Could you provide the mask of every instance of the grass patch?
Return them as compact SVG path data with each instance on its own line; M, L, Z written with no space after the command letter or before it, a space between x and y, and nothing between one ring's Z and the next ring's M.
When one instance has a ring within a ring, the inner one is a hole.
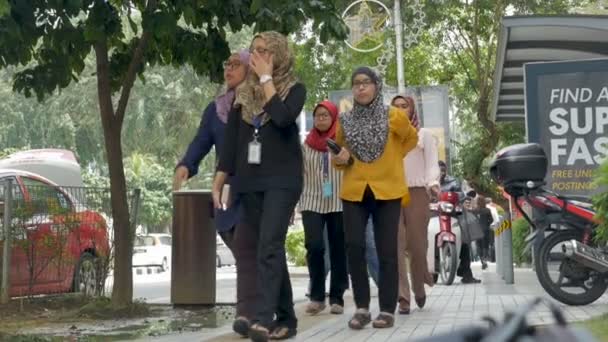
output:
M0 332L0 341L9 342L61 342L66 339L59 337L42 337L38 336L20 335L13 335L5 334Z
M149 305L142 301L138 300L133 301L133 303L127 306L117 308L113 307L109 298L103 297L101 298L93 299L93 300L78 310L77 317L99 320L104 320L120 318L135 318L148 317L151 311Z
M45 296L30 298L13 298L9 304L0 305L0 341L56 341L52 339L47 339L31 336L14 336L20 331L26 331L30 328L34 328L56 323L74 323L92 321L149 317L156 314L149 305L142 301L134 301L131 305L120 308L112 307L110 298L95 298L85 297L78 294L64 294L53 296Z
M0 305L0 333L10 334L22 329L26 329L29 327L37 327L46 323L58 320L60 317L71 316L81 307L87 303L89 299L77 294L62 294L64 295L45 296L29 298L14 298L8 304ZM17 338L10 338L0 335L0 341L8 340L13 341L21 341ZM27 339L22 341L28 341Z
M580 324L582 327L590 331L590 333L594 335L599 341L608 341L608 313L599 317L591 319Z

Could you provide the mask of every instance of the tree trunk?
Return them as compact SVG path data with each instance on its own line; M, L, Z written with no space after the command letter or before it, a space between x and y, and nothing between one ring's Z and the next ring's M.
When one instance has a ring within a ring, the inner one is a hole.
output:
M122 121L115 116L112 103L109 70L107 42L102 40L95 44L99 104L105 142L106 154L109 170L111 194L111 201L114 235L114 280L112 294L112 306L117 307L123 307L132 303L133 290L132 267L132 258L133 240L130 222L126 183L124 171L121 143L121 135Z
M126 183L123 164L123 159L121 145L121 127L113 127L109 130L104 129L104 133L110 180L112 212L114 221L114 251L115 255L114 270L114 281L112 293L112 303L114 307L121 307L132 303L133 291L132 266L133 234L130 222Z

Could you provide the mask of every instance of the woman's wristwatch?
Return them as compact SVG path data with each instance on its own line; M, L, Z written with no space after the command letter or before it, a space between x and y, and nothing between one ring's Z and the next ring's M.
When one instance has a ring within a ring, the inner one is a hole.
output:
M267 82L272 80L272 76L267 74L265 74L260 77L260 84L264 84L267 83Z

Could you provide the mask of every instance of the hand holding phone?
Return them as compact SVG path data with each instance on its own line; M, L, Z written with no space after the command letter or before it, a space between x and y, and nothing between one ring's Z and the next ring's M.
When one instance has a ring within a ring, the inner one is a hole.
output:
M328 148L332 153L335 157L334 157L339 163L347 165L352 165L354 162L354 160L348 151L331 139L327 139L327 144Z
M340 145L338 145L335 141L331 139L327 139L327 146L328 148L333 154L338 155L342 149Z

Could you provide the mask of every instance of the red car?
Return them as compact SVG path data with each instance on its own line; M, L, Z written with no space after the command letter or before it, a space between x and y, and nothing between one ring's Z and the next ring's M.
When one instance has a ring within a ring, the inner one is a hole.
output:
M5 181L11 178L13 185L12 195L13 209L11 215L13 228L10 270L10 295L14 297L20 296L74 292L81 292L91 295L99 292L103 284L99 262L106 260L110 249L106 221L99 213L87 209L78 197L87 197L75 195L76 191L81 189L63 188L40 176L29 172L0 168L0 222L4 220ZM5 232L2 224L0 223L0 251L3 249Z

